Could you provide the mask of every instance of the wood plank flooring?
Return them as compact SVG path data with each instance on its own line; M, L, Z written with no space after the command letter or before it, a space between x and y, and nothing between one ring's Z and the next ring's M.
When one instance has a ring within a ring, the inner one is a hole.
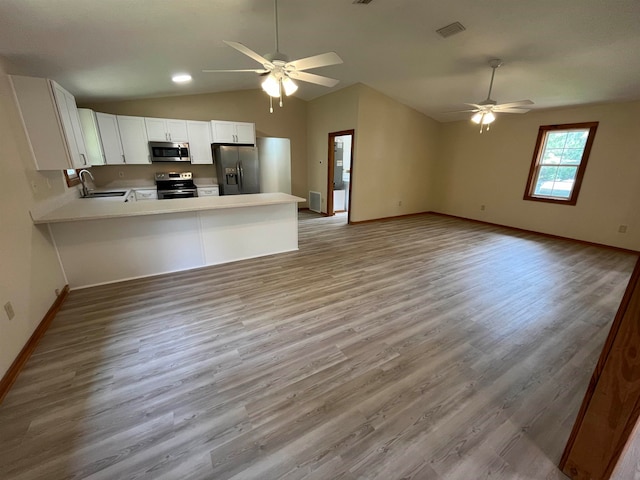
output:
M556 468L592 371L636 259L632 254L429 214L347 227L344 214L333 218L300 213L300 251L180 273L72 292L0 409L0 478L7 480L64 479L344 479L565 479Z

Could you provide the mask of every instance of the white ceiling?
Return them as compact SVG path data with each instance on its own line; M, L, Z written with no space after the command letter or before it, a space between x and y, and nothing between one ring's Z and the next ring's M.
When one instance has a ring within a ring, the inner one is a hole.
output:
M352 4L353 0L279 0L280 26L280 50L295 59L334 50L343 58L344 64L311 71L341 80L333 89L301 83L296 96L309 100L360 81L442 122L462 117L441 112L463 108L465 102L479 102L486 97L491 70L487 63L490 58L503 58L504 64L497 72L492 97L501 103L525 99L533 99L537 108L640 99L640 0L374 0L368 5ZM201 73L201 69L254 68L260 65L224 44L224 39L240 42L262 54L274 51L273 0L0 0L0 56L5 58L10 73L53 78L75 95L79 101L123 99L258 88L259 78L253 73ZM445 40L434 31L455 21L461 22L467 30ZM187 71L195 77L191 84L179 86L170 82L172 73Z

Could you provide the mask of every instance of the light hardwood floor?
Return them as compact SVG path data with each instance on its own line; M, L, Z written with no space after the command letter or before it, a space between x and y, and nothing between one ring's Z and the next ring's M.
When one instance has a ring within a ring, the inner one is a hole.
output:
M300 217L300 251L203 269L72 292L0 409L0 478L5 479L367 479L565 479L556 467L590 376L634 264L635 255L436 215L423 215L346 227L343 215L330 219L303 212Z

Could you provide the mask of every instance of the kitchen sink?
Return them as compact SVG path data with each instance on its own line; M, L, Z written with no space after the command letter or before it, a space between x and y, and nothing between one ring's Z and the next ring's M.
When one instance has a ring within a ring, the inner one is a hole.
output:
M104 192L90 192L85 196L80 198L92 198L115 197L123 197L126 195L127 191L108 191Z

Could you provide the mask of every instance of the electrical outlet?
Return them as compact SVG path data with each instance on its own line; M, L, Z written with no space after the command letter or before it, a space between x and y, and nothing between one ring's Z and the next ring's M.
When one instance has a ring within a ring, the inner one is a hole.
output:
M626 233L627 231L627 225L620 225L618 229L618 232L621 233Z
M7 302L4 306L4 309L7 315L9 320L11 320L15 317L15 313L12 306L11 302Z
M480 208L481 211L485 211L486 208L485 205L481 205Z
M124 173L123 171L119 171L118 174L119 177L122 178L124 177Z

